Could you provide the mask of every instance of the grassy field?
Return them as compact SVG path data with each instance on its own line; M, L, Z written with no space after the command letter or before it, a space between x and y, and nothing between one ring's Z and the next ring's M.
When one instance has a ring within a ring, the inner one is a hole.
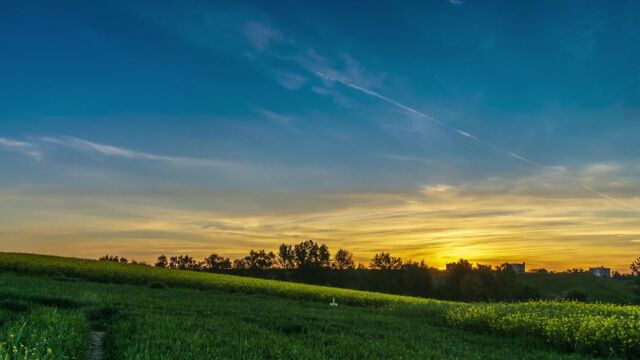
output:
M636 302L636 296L629 285L624 282L618 281L612 279L596 277L589 273L580 273L570 274L566 273L560 274L530 273L519 274L519 280L526 285L538 288L544 298L551 298L562 297L569 290L576 290L585 294L590 301L627 304Z
M230 276L161 269L94 261L21 254L0 254L0 359L83 358L88 350L89 329L106 331L105 355L111 359L166 359L261 358L302 359L347 358L503 359L508 358L535 359L580 359L590 355L637 359L640 354L640 308L633 306L547 302L511 304L466 304L388 295ZM334 296L341 306L329 308L328 303Z
M576 290L586 295L589 301L594 302L601 302L623 304L634 304L638 302L637 296L632 288L628 283L611 279L596 277L589 273L560 273L556 274L544 273L526 273L522 274L518 274L518 279L522 284L533 287L539 290L543 299L556 299L565 297L570 290ZM440 285L444 282L447 275L446 271L439 271L432 274L434 283Z

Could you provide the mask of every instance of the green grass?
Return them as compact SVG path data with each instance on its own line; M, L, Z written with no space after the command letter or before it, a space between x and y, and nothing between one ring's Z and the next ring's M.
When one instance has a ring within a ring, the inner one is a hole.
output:
M640 308L636 306L550 302L537 302L513 304L466 304L214 274L209 274L55 257L19 254L0 254L0 295L8 301L14 312L20 313L35 306L82 313L93 328L107 330L107 353L111 359L147 359L272 358L295 359L350 358L500 359L505 358L540 359L581 359L581 354L633 358L640 356ZM335 309L326 305L334 296L341 305ZM11 314L0 311L0 319Z
M5 312L1 319L2 323L0 330L0 359L4 360L13 359L79 359L85 357L88 351L89 329L87 321L83 313L75 311L69 311L52 308L35 308L20 315L10 314Z
M157 289L133 285L100 283L9 273L1 273L0 278L0 293L31 304L63 302L71 299L75 311L84 311L92 326L107 332L107 359L373 359L503 359L508 358L531 359L582 359L582 355L560 353L533 339L513 337L499 337L432 325L424 318L414 318L387 308L340 306L333 308L324 303L228 293L212 290L182 289L173 288Z
M538 288L544 298L556 298L564 296L568 290L577 290L587 295L589 301L628 304L636 302L637 298L629 285L623 282L605 278L596 277L589 273L561 274L528 273L519 275L519 280L526 285Z
M622 304L637 304L639 300L631 285L627 282L604 278L596 277L589 273L560 273L556 274L548 273L526 273L522 274L518 274L518 279L521 283L538 289L543 299L559 299L564 298L570 290L577 290L585 294L590 302L600 302ZM447 275L446 271L437 271L432 273L434 284L441 285L443 284Z

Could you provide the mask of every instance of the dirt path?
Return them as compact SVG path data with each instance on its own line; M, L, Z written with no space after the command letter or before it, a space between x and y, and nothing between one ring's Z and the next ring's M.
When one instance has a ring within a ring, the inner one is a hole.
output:
M91 347L88 359L91 360L100 360L104 359L104 355L103 340L105 336L105 332L97 331L93 331L90 333L91 339Z

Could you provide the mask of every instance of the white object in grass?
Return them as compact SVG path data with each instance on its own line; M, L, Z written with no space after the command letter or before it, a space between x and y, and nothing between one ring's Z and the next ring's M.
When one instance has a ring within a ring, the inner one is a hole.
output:
M333 306L338 306L338 304L335 300L335 298L333 298L333 301L328 305Z

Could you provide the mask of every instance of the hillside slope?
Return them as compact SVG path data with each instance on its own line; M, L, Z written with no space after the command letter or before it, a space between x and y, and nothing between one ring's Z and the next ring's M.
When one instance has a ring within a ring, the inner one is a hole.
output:
M562 298L569 290L576 290L585 294L590 301L628 304L636 302L637 298L629 286L623 282L594 276L589 273L561 274L527 273L525 274L520 274L519 278L524 284L538 288L544 298Z
M199 342L210 344L208 339L221 325L224 336L235 339L242 334L243 328L229 325L244 321L262 326L255 336L266 347L278 340L285 347L286 341L275 336L260 337L261 331L273 332L275 325L281 337L287 338L292 334L310 334L319 326L325 332L333 331L344 336L351 336L354 343L367 342L368 346L382 346L382 339L391 339L400 334L399 343L413 337L415 332L427 338L420 326L466 330L483 333L500 343L514 337L526 342L539 342L534 347L538 350L540 338L557 349L617 357L638 358L640 354L640 307L566 302L549 302L470 304L424 299L242 277L174 270L87 260L36 255L0 253L0 272L4 303L10 309L24 309L27 304L88 309L88 320L109 328L117 324L122 327L108 330L120 334L150 331L149 338L140 345L152 353L162 344L170 350L174 341L165 338L178 335L188 344ZM342 314L349 325L333 322L328 326L309 314L325 314L333 297L341 304L337 312L356 311L351 315L366 314L385 317L366 331L360 325L360 320L349 320L349 313ZM191 314L196 298L202 298L202 304L179 335L174 330L182 325L166 323L171 317ZM226 307L234 307L246 300L245 310L221 319L217 317L221 309L215 302L230 296L234 298L224 302ZM408 342L407 358L422 354L421 345L432 345L418 337ZM265 310L268 303L276 304L270 313L255 319L242 314ZM313 307L310 313L301 310L296 316L290 316L296 304ZM339 341L334 338L326 339L324 332L317 337L326 345ZM123 350L135 346L123 340L113 339L109 342L124 341ZM129 307L143 307L133 314L127 312ZM513 356L523 357L526 352L519 349ZM404 322L413 332L402 333ZM244 345L253 338L242 338ZM344 343L344 355L350 347ZM484 354L478 358L493 358ZM441 340L455 341L447 337ZM434 333L441 331L429 328Z
M326 303L294 300L256 295L237 294L219 291L176 288L153 288L135 285L99 283L61 277L51 278L39 276L6 273L0 273L0 296L12 304L21 304L20 313L0 320L0 337L5 337L23 324L20 318L32 319L45 310L85 313L85 327L107 332L104 351L108 360L148 359L407 359L500 359L515 358L527 360L547 359L552 360L584 359L583 355L558 352L536 339L503 337L434 325L422 318L401 315L387 310L339 305L333 308ZM71 354L63 345L77 342L77 336L70 339L66 331L47 335L53 357L33 357L37 359L52 359L85 358L77 352ZM42 328L54 327L44 319ZM38 345L44 338L35 336ZM0 356L4 353L0 340ZM65 307L61 311L51 307Z

